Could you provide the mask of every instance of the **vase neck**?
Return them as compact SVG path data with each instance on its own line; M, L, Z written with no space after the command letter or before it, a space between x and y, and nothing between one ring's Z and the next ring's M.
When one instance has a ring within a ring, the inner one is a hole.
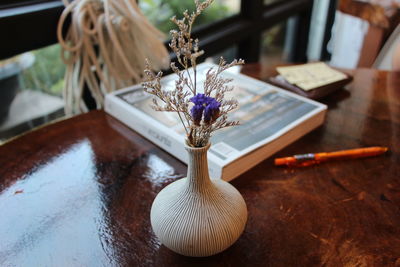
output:
M188 169L187 173L188 185L189 189L199 191L208 187L211 183L209 175L207 155L207 152L210 146L211 145L207 145L207 146L199 148L195 148L187 146L186 149L188 153Z

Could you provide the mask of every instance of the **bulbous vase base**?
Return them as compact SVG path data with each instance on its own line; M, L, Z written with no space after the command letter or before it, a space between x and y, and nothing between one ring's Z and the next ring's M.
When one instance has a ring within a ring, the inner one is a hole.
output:
M187 256L201 257L214 255L228 248L237 240L244 230L247 219L247 208L244 199L236 189L230 184L222 180L210 180L206 185L199 187L195 187L187 178L183 178L167 186L158 194L153 203L151 210L151 225L156 235L164 246L180 254Z

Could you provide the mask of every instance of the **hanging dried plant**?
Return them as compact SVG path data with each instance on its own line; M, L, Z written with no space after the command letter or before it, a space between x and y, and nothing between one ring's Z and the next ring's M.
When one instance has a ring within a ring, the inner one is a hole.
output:
M102 108L105 94L119 88L125 87L142 81L145 58L149 58L153 63L155 70L167 67L169 63L169 55L163 43L164 35L150 24L146 18L141 12L135 0L75 0L70 2L63 0L66 7L59 21L57 33L59 42L62 48L62 58L67 66L65 77L64 96L67 114L74 114L87 111L87 107L82 99L83 90L86 85L96 102L97 108ZM62 33L65 20L71 14L71 24L65 37Z

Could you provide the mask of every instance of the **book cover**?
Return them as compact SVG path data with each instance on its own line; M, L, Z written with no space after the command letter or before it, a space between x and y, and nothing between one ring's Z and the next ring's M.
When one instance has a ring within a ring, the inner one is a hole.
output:
M211 139L212 145L208 153L210 174L211 178L221 178L225 180L231 180L266 158L289 144L323 123L326 106L317 102L307 99L241 74L233 74L225 71L222 76L233 79L231 84L235 89L226 95L227 99L232 97L238 100L239 108L231 113L229 119L240 121L239 126L225 128L214 133ZM106 111L165 150L184 162L187 160L184 146L185 132L176 113L155 111L151 108L152 96L144 92L140 84L114 92L106 96ZM198 66L198 88L201 88L207 70L215 65L204 63ZM165 89L174 89L176 75L172 74L162 78L162 84Z

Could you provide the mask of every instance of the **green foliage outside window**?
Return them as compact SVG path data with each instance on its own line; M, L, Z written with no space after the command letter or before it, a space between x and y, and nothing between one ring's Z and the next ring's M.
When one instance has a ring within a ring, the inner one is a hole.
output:
M194 1L170 0L140 0L139 4L143 12L152 23L160 30L165 33L169 33L170 30L176 27L170 20L171 17L176 14L181 14L185 10L191 11L195 9ZM215 1L196 21L195 26L209 23L220 19L226 17L232 13L232 11L227 4L222 3L222 1Z
M65 66L62 61L60 55L60 45L54 45L41 49L33 51L32 52L35 58L34 64L28 69L24 70L20 78L21 88L31 90L38 90L49 94L61 96L64 83Z

